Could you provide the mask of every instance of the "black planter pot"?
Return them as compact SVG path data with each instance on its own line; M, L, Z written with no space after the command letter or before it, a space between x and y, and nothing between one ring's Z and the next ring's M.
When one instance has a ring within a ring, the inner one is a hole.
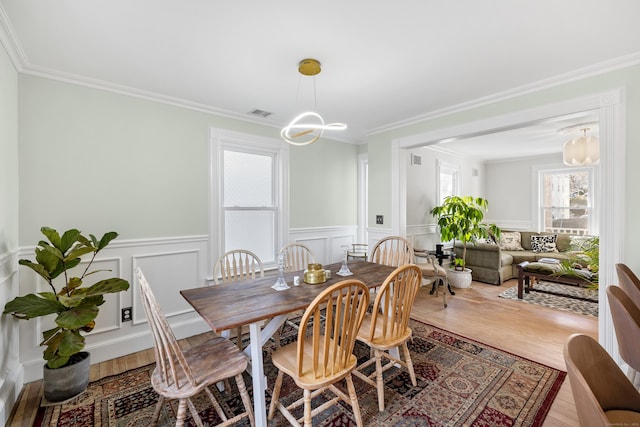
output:
M75 363L69 364L57 369L49 369L45 363L43 370L44 396L48 402L60 402L71 398L83 392L87 387L89 382L90 356L89 352L81 352L74 356L76 360Z

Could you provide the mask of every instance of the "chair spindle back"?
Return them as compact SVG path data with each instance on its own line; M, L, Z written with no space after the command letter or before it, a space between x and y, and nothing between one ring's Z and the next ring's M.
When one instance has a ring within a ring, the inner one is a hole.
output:
M298 376L303 376L303 372L311 371L315 379L330 377L343 371L351 358L358 331L361 325L369 303L369 291L366 285L359 280L349 279L334 284L320 293L305 311L302 317L298 337L297 358ZM310 353L305 347L305 340L309 332L312 336L312 348Z

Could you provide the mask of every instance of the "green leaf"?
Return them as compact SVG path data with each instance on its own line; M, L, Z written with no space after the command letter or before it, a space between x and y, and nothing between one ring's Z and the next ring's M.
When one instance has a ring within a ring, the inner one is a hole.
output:
M51 369L55 369L60 368L66 365L71 357L62 357L57 354L53 354L51 358L49 360L48 358L47 366ZM47 360L47 358L45 355L45 360Z
M64 254L77 242L80 235L80 231L76 229L72 229L65 231L61 239L60 245L56 247Z
M35 250L36 258L36 262L44 266L47 271L52 272L59 268L62 263L62 257L57 255L49 249L42 249L38 248ZM55 249L48 245L45 245L45 248L49 248L55 251Z
M88 253L94 252L96 251L94 247L88 246L81 246L76 248L75 248L64 258L65 262L67 262L80 257Z
M97 250L99 251L101 250L105 247L113 240L118 237L118 233L112 231L104 234L99 243L97 246Z
M10 313L21 319L29 319L54 313L58 313L67 310L65 306L57 301L52 301L52 300L40 297L34 294L29 294L22 297L17 297L10 301L5 306L4 313Z
M33 270L47 281L51 278L50 273L44 266L40 264L34 263L32 261L24 259L20 259L22 260L19 260L19 264L30 268Z
M64 254L58 249L50 245L44 245L39 252L40 252L41 257L45 257L52 256L59 262L63 260L64 258Z
M55 320L56 324L65 329L78 329L86 325L94 320L98 316L99 308L92 304L90 306L82 305L77 306L62 312Z
M42 342L41 345L45 345L47 346L43 353L44 359L47 360L52 360L57 352L59 347L59 345L62 339L62 333L65 332L61 330L56 333L52 335L47 339Z
M62 356L71 356L79 352L83 349L85 345L85 341L84 337L80 335L79 331L64 331L63 336L58 349L58 353Z
M129 283L125 280L120 278L111 278L109 279L101 280L88 288L87 296L96 295L100 295L108 293L114 293L122 291L126 291L129 287Z
M54 328L43 332L43 342L39 344L42 345L43 345L49 340L59 331L61 331L61 328L57 326Z
M55 229L48 227L41 227L41 231L47 238L51 243L53 246L59 249L61 246L61 238L59 234Z
M56 270L51 272L52 278L58 277L61 274L68 270L70 270L77 266L81 261L80 257L75 259L71 260L68 262L61 262L58 266Z

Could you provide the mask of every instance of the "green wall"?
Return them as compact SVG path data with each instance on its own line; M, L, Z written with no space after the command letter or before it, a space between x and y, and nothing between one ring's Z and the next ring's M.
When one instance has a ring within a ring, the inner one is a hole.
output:
M22 74L19 79L20 179L20 243L30 246L40 238L39 229L44 224L63 230L72 227L97 233L113 229L118 231L123 239L197 235L208 234L209 128L213 127L271 137L280 138L278 129L102 90ZM357 146L323 139L310 146L290 148L290 226L294 228L356 225L356 188Z
M460 112L420 122L387 132L374 135L369 140L369 169L376 172L370 176L369 204L370 212L369 223L374 224L373 215L381 213L390 217L391 213L391 141L395 139L510 113L515 111L524 110L605 91L624 87L626 92L626 113L625 186L626 190L625 211L625 258L631 267L640 270L640 247L634 243L640 235L640 221L635 220L640 216L640 197L635 196L635 188L640 180L640 170L636 166L640 161L640 121L636 118L640 117L640 64L622 69L563 84Z

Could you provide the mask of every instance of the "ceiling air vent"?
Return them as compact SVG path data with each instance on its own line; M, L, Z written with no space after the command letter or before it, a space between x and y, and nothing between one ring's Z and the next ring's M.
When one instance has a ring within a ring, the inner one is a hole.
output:
M248 114L259 117L265 118L273 114L273 113L263 110L259 109L255 109L253 110L248 112Z
M417 166L421 166L422 164L422 156L413 154L411 154L411 158L410 159L411 165Z

